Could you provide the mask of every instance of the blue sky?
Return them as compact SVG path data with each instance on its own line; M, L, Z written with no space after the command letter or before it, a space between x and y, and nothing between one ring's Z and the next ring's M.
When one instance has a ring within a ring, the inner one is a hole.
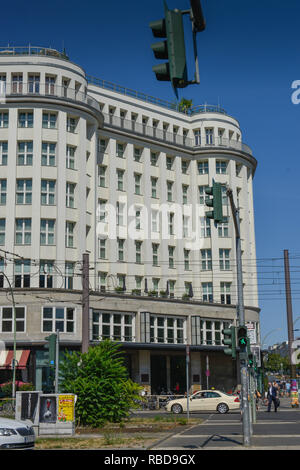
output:
M254 181L255 220L261 316L262 338L267 335L266 344L287 340L283 253L284 248L289 250L290 258L294 321L300 316L300 193L299 189L300 159L300 105L291 103L292 81L300 79L300 49L299 30L300 4L298 0L242 0L201 0L207 25L206 30L198 35L198 46L201 83L179 91L179 98L184 97L193 100L194 105L205 103L219 104L240 121L244 142L250 145L258 162L258 166ZM61 2L54 0L49 4L34 0L30 2L17 0L3 4L0 44L49 46L61 50L65 47L71 59L83 67L88 74L173 102L175 97L169 82L157 82L151 68L156 62L150 47L155 40L149 27L149 22L163 17L163 0L153 0L149 2L116 0L112 2L87 0L83 3L77 0ZM166 0L170 9L177 8L184 10L189 8L189 0ZM189 56L192 57L189 19L185 17ZM194 70L192 61L189 61L189 79L193 78ZM300 328L300 319L294 327Z

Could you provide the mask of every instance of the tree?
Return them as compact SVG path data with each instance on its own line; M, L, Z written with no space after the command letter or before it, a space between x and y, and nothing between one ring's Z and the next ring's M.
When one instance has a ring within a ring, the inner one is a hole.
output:
M181 111L187 114L189 114L188 113L192 107L192 100L189 100L185 98L182 98L178 105L179 112L180 111Z
M276 372L280 373L282 371L280 370L286 371L290 368L289 359L285 356L281 356L281 355L277 353L272 353L274 354L268 354L268 358L264 365L265 369L271 372Z
M128 416L130 408L134 407L135 403L134 400L139 398L139 393L141 387L128 378L128 373L124 364L124 360L120 351L120 345L109 340L105 340L95 347L90 347L87 353L74 352L65 354L65 358L60 367L60 371L62 375L61 387L64 392L77 394L76 411L76 422L85 425L96 427L103 425L106 422L120 422Z

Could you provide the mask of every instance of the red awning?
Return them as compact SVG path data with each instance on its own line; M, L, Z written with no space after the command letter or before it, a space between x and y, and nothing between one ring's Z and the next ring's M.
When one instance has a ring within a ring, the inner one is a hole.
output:
M12 362L14 354L13 350L1 350L0 353L0 369L12 369ZM16 362L17 360L16 367L18 369L22 369L26 368L27 363L30 352L30 350L17 350L16 353Z

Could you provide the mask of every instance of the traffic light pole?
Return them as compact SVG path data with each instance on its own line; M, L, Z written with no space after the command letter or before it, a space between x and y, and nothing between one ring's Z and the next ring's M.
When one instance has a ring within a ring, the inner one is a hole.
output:
M237 277L238 303L237 301L237 319L239 326L244 326L245 324L244 298L243 297L243 286L242 265L241 248L240 225L239 212L234 203L232 189L227 187L227 195L229 199L234 223L236 238L236 255ZM242 403L243 437L245 446L251 446L251 430L250 409L248 397L249 392L248 379L247 352L239 355L240 363L241 389L242 395Z

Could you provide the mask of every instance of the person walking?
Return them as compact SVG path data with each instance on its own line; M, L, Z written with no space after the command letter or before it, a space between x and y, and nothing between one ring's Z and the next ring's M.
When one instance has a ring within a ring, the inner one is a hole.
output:
M274 381L273 384L270 381L268 384L267 399L268 397L268 407L267 412L270 412L271 410L272 401L274 404L274 411L277 412L277 408L278 402L277 403L278 397L278 388L276 383Z
M290 390L291 386L290 382L287 381L286 384L286 396L289 397L290 397Z

